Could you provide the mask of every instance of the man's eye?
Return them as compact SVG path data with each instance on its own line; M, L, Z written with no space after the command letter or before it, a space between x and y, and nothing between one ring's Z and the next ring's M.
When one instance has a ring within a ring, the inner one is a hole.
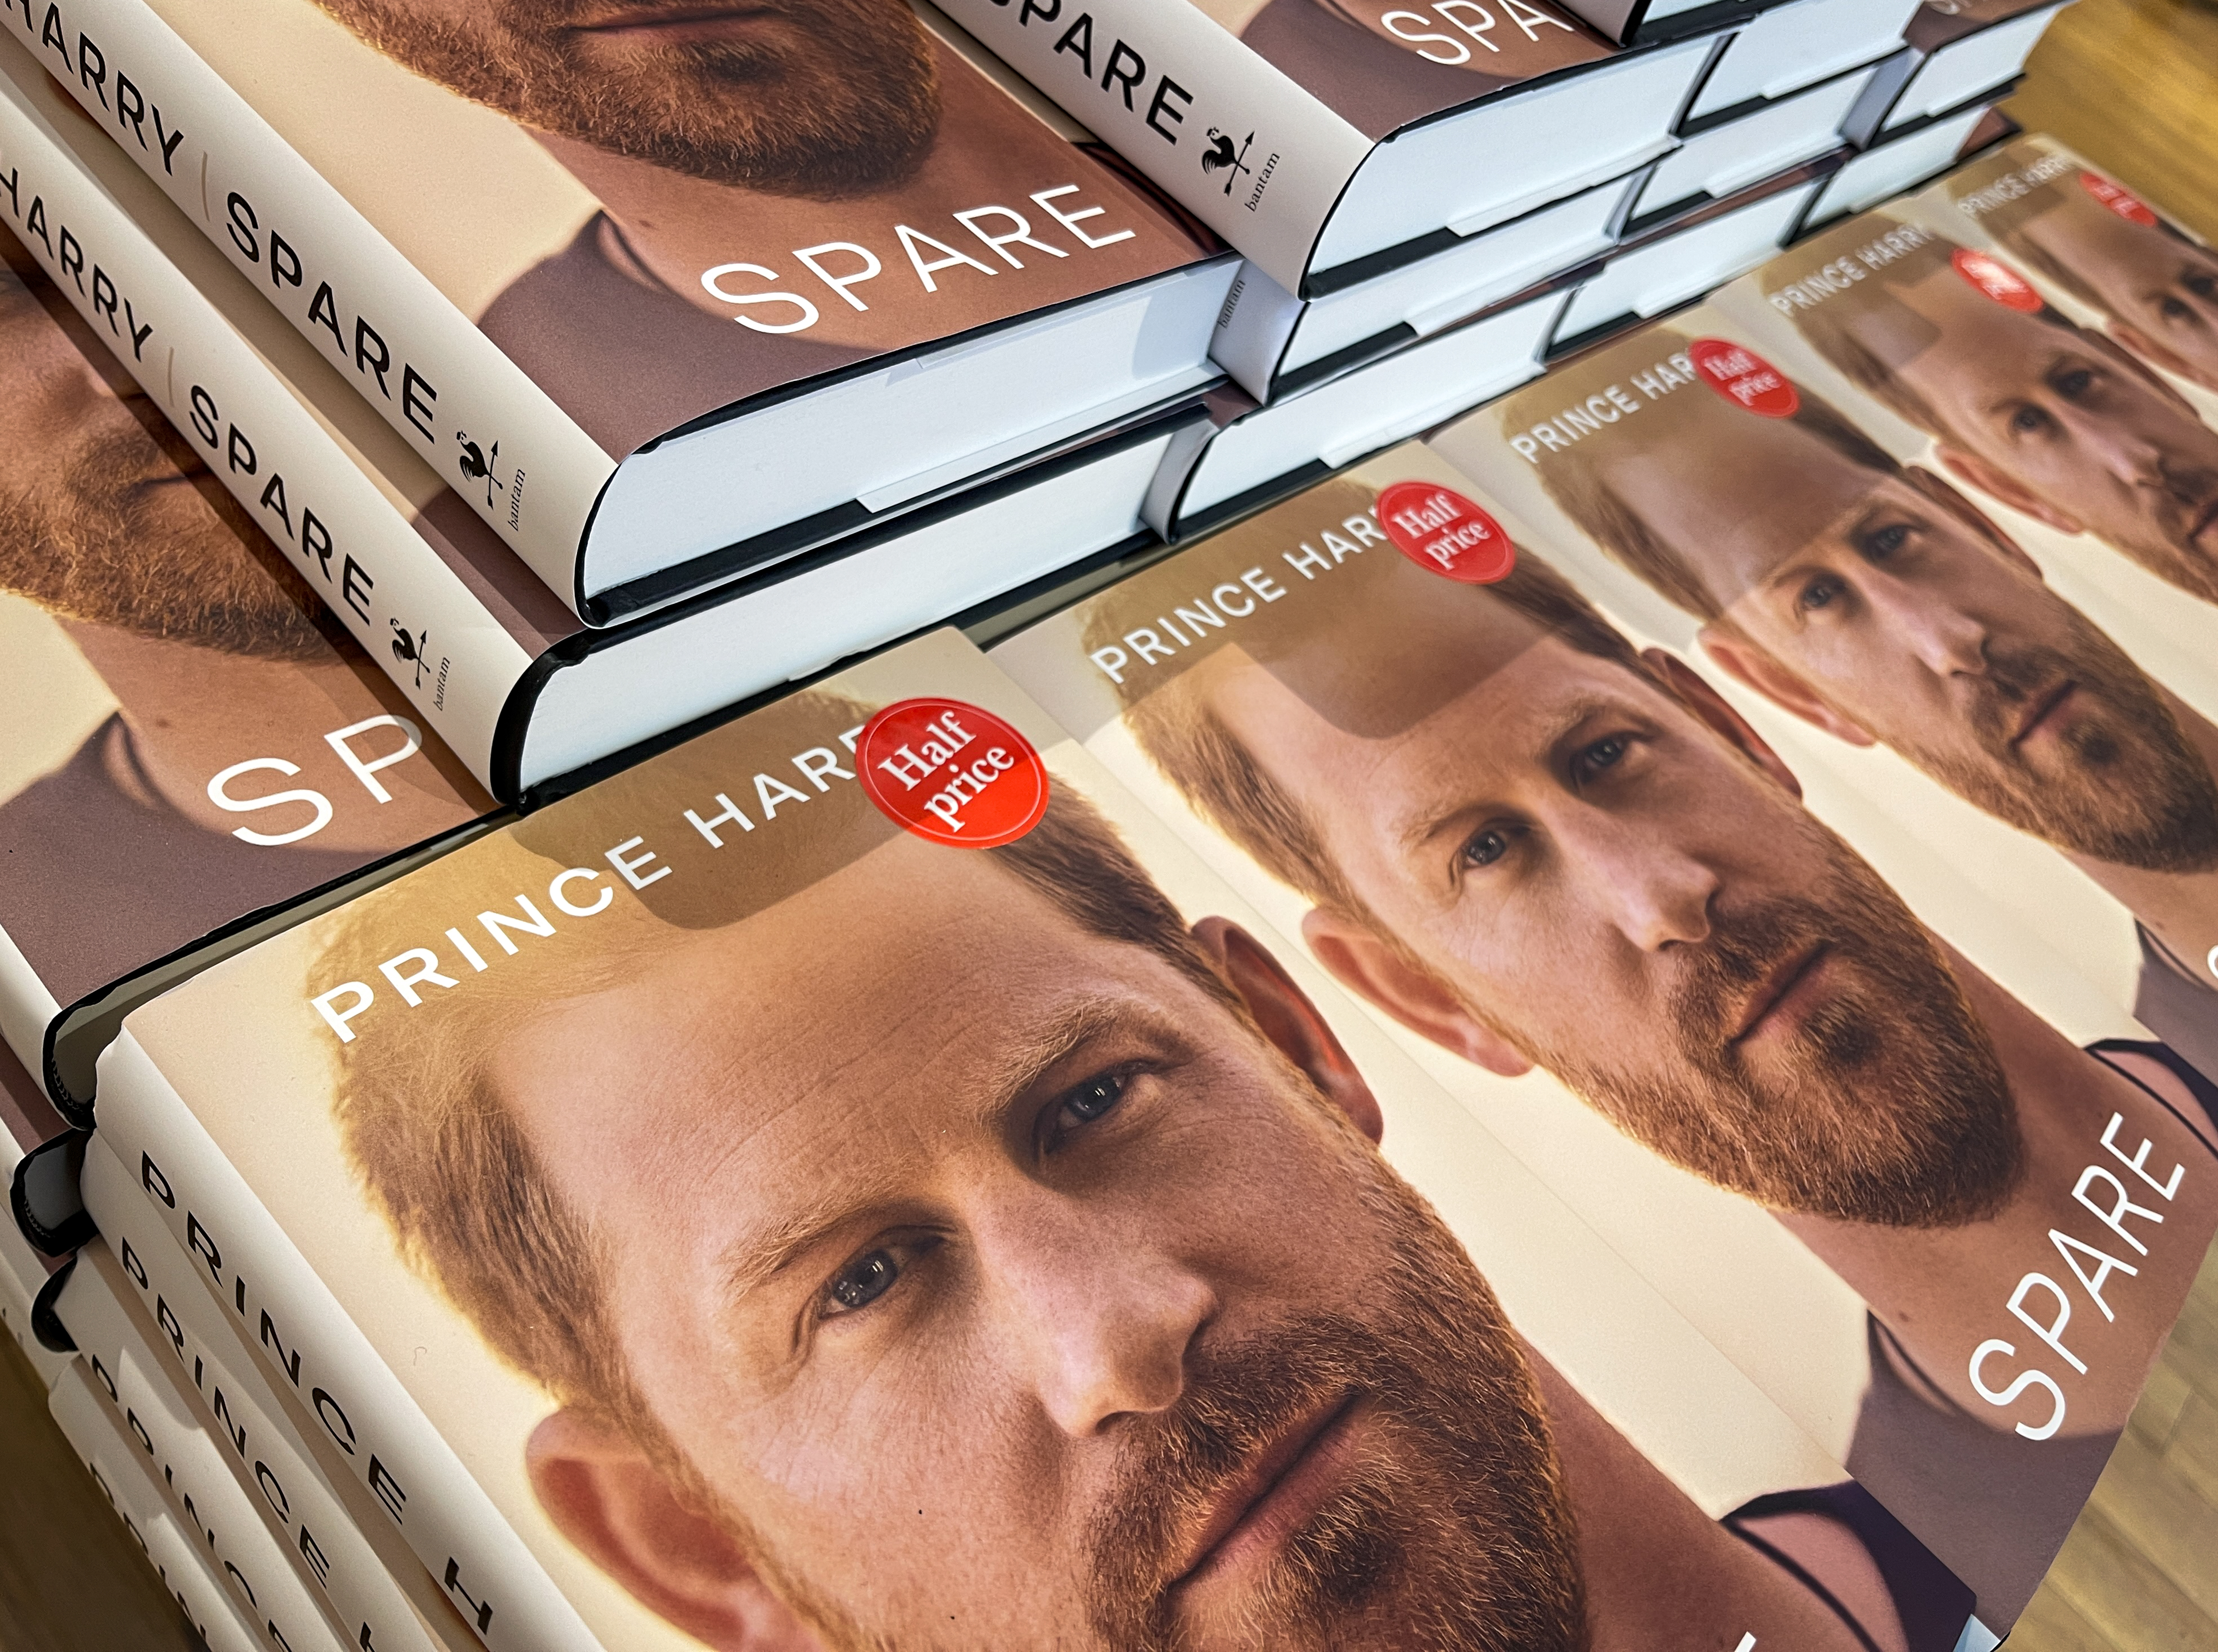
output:
M1482 829L1468 839L1459 852L1459 861L1465 868L1481 868L1493 864L1505 855L1509 845L1507 835L1501 830L1490 827Z
M2079 368L2062 371L2052 381L2053 387L2066 399L2075 400L2085 395L2094 385L2096 375L2091 368Z
M827 1286L824 1310L827 1315L844 1314L865 1308L882 1296L898 1279L902 1269L891 1251L883 1248L873 1251L854 1260L835 1275Z
M2160 317L2168 321L2176 321L2187 317L2190 312L2190 308L2184 300L2167 293L2161 300L2159 307Z
M1845 591L1845 586L1837 579L1829 576L1812 579L1798 596L1798 605L1805 610L1812 611L1827 608Z
M1573 769L1577 777L1583 778L1594 772L1612 768L1622 760L1629 748L1629 743L1624 736L1612 735L1596 740L1582 749L1574 759Z
M2024 434L2036 434L2047 429L2049 424L2048 416L2041 409L2029 405L2021 405L2011 413L2009 422L2010 428L2016 432Z
M1911 529L1908 524L1894 523L1877 529L1865 536L1860 548L1868 560L1876 561L1883 560L1901 548L1910 536Z
M1064 1093L1059 1099L1058 1112L1068 1120L1081 1123L1094 1122L1115 1108L1124 1097L1129 1084L1129 1077L1122 1073L1106 1073L1089 1078Z
M2218 298L2218 275L2203 272L2195 272L2184 276L2182 283L2189 291L2196 296L2207 300Z

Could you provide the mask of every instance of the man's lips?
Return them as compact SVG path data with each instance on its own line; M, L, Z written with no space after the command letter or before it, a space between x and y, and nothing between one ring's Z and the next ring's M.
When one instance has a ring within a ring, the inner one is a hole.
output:
M677 41L718 37L734 27L781 15L778 7L742 0L738 3L702 5L652 4L616 7L573 25L578 32L604 36L632 36Z
M2214 496L2190 523L2188 539L2218 556L2218 496Z
M1737 1045L1750 1038L1777 1012L1792 1006L1790 1002L1812 986L1830 949L1820 942L1786 959L1772 969L1750 998L1730 1043Z
M2020 746L2037 732L2048 726L2066 706L2077 691L2077 684L2068 679L2029 702L2025 711L2010 741L2013 748Z
M1212 1511L1190 1550L1192 1558L1171 1585L1178 1589L1230 1567L1259 1549L1274 1547L1320 1504L1331 1491L1348 1439L1357 1396L1344 1394L1286 1428L1216 1500Z

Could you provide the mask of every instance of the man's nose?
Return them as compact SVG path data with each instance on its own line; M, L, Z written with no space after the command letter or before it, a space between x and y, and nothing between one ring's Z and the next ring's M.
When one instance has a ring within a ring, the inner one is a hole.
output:
M1711 928L1711 906L1722 879L1704 857L1658 830L1654 823L1620 822L1595 809L1559 833L1564 849L1581 865L1589 895L1629 942L1644 952L1655 952L1674 943L1698 944L1707 939Z
M2167 449L2159 440L2123 418L2081 418L2081 438L2112 474L2121 481L2144 487L2160 487L2167 485Z
M1893 631L1905 640L1914 657L1936 676L1981 675L1988 670L1987 648L1991 631L1983 621L1947 602L1911 589L1882 576L1870 581L1870 598L1885 616Z
M1164 1251L1156 1236L1089 1217L1079 1202L1043 1189L1036 1200L975 1233L987 1269L1000 1283L1001 1320L1021 1352L1043 1408L1057 1427L1075 1439L1100 1435L1123 1418L1166 1410L1183 1394L1192 1344L1217 1307L1212 1290L1193 1269Z

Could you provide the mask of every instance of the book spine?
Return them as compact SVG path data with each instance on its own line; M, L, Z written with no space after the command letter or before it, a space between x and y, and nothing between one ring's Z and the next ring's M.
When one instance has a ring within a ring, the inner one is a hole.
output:
M421 1408L125 1027L102 1060L100 1129L146 1203L270 1375L312 1409L344 1416L355 1450L347 1465L490 1652L601 1652L595 1637Z
M145 1336L98 1269L80 1262L63 1290L57 1308L97 1387L121 1415L130 1439L162 1485L216 1575L230 1580L234 1596L259 1618L272 1643L304 1652L312 1648L335 1652L338 1643L335 1632L223 1459L220 1450L156 1363Z
M162 1364L170 1382L193 1400L196 1419L278 1541L293 1554L351 1641L385 1652L438 1652L438 1643L418 1619L439 1609L412 1601L370 1544L374 1512L349 1510L333 1492L338 1479L311 1459L302 1433L230 1327L193 1282L187 1262L135 1198L124 1169L97 1136L88 1150L84 1175L109 1218L101 1245L84 1248L60 1306L61 1317L82 1351L113 1361L133 1348L123 1335L130 1330ZM96 1304L83 1326L72 1316L80 1275L94 1282L119 1305L116 1312ZM324 1425L340 1451L348 1444L333 1419ZM409 1573L423 1575L412 1556L399 1556ZM135 1300L139 1312L121 1307Z
M1290 292L1302 292L1311 254L1343 191L1374 146L1368 138L1188 0L939 0L943 9Z
M0 209L13 232L178 432L375 659L392 676L428 727L493 789L493 745L502 711L533 660L412 524L404 506L383 488L108 189L79 161L48 117L76 118L52 99L42 111L37 91L0 78ZM169 213L158 198L131 203Z
M592 507L616 463L462 312L142 0L77 0L67 10L14 0L3 10L9 33L380 413L450 486L462 460L461 432L499 438L528 485L500 498L460 487L457 492L565 602L575 603L578 564Z
M134 1458L127 1435L82 1364L74 1364L50 1394L49 1414L127 1531L139 1544L193 1628L212 1652L259 1652L258 1637L251 1634L232 1607L229 1597L183 1537L152 1480Z
M1212 359L1260 401L1268 401L1278 370L1305 308L1304 303L1250 263L1239 271L1218 313L1209 347Z

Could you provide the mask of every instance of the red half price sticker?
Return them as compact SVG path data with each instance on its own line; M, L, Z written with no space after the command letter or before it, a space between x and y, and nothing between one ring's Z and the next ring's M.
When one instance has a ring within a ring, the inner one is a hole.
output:
M917 697L884 708L866 723L858 743L858 773L864 790L879 810L908 832L936 843L970 848L995 848L1021 838L1042 820L1048 804L1050 781L1043 761L1025 737L1007 722L978 707L950 699Z
M2082 171L2079 176L2080 184L2094 200L2120 217L2146 226L2156 227L2159 220L2153 210L2118 184L2090 171Z
M1790 418L1800 409L1799 393L1792 382L1769 362L1744 345L1711 337L1693 340L1688 352L1701 378L1716 393L1745 411L1769 418Z
M2035 289L2013 269L1992 256L1961 247L1952 255L1951 263L1961 277L1995 302L2023 313L2035 313L2042 309L2044 302Z
M1375 506L1378 519L1391 540L1404 555L1429 572L1459 583L1479 585L1496 583L1507 576L1515 566L1515 548L1506 533L1485 510L1461 494L1430 483L1411 481L1391 485L1381 492Z

